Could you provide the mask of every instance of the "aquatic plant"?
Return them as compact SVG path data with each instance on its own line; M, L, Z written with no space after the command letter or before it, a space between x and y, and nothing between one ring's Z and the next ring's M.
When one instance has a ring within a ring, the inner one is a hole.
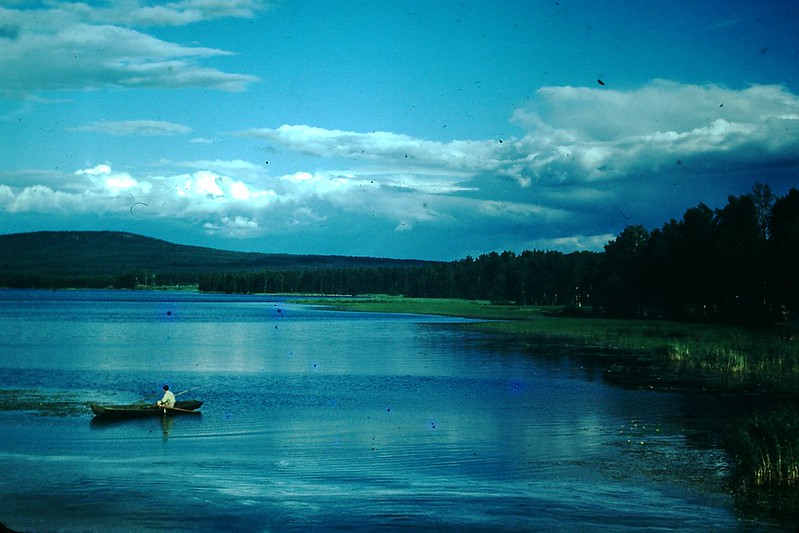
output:
M799 485L799 414L792 408L780 408L769 412L756 412L743 421L732 438L731 447L737 459L738 479L741 488L762 487L770 488L783 487L793 487Z
M736 500L737 507L742 511L756 516L769 515L792 521L799 520L799 414L794 408L787 407L769 411L760 411L745 417L733 432L726 446L735 462L731 488Z
M25 411L44 416L69 416L86 412L88 406L74 395L62 392L21 389L2 389L0 393L0 411Z

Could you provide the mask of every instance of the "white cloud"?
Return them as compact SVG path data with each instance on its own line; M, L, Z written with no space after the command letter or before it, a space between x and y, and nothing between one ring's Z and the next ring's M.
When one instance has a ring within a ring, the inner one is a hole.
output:
M586 235L580 234L563 237L556 237L531 241L526 249L552 250L565 252L580 251L589 251L600 250L609 242L617 237L617 234L607 233L595 235Z
M123 196L134 197L134 195L147 195L151 189L151 184L145 181L141 182L133 178L130 174L123 172L114 172L109 164L100 164L93 167L76 171L73 175L87 178L83 181L70 183L62 192L67 193L68 197L76 202L82 201L88 210L93 210L95 201ZM52 196L58 196L55 191ZM20 210L29 210L24 207ZM22 193L29 189L25 188Z
M124 136L129 135L154 136L167 136L190 133L192 129L187 126L166 121L150 120L129 120L125 121L99 121L90 123L86 125L67 129L70 131L106 133L112 135Z
M38 184L26 187L20 191L9 195L4 194L2 198L3 203L0 207L7 212L16 213L27 212L81 214L90 212L89 206L81 195L53 189L47 186Z
M184 174L135 176L125 172L116 171L107 163L74 171L73 181L58 188L43 184L19 186L0 185L0 210L17 213L60 213L83 214L87 213L124 218L136 214L137 218L164 218L199 222L215 228L217 233L240 237L263 232L258 220L266 217L265 213L278 199L275 190L206 169ZM243 162L233 161L226 165L217 161L219 167L246 168Z
M200 65L201 60L232 54L224 50L171 43L129 27L137 24L136 14L148 9L137 2L128 2L114 8L96 8L83 3L53 2L45 9L14 9L0 8L0 20L4 20L3 28L3 52L0 56L0 89L6 97L19 98L43 91L91 89L121 87L163 88L200 87L234 91L242 90L258 78L252 75L228 73ZM185 23L223 16L245 16L261 4L254 2L235 2L230 10L223 9L217 1L173 2L162 8L163 12L188 14ZM161 17L161 24L169 23L167 17ZM159 17L151 17L151 23L156 23Z
M414 138L407 135L381 131L365 133L326 129L304 125L283 125L275 129L267 128L256 128L240 132L239 135L256 137L300 153L329 158L345 158L359 160L389 162L410 168L427 165L432 165L440 169L471 171L493 167L499 163L499 157L502 152L500 144L493 140L485 141L458 140L445 143Z
M82 3L60 2L51 2L51 4L67 13L97 22L111 22L119 24L163 26L177 26L227 17L242 18L251 18L259 11L265 8L267 4L259 0L182 0L171 2L166 2L161 5L149 5L139 0L122 0L109 3L105 6L93 6Z
M215 222L208 222L203 224L203 228L207 234L212 235L222 234L231 237L250 237L262 233L257 222L244 216L233 216L235 217L222 216Z
M705 172L727 167L730 155L739 164L759 168L767 159L789 155L799 144L798 128L799 98L782 87L757 85L741 90L734 90L713 85L697 86L657 80L642 88L628 92L569 87L547 87L539 90L534 105L515 111L514 120L529 132L515 143L516 150L536 155L518 170L521 174L530 177L532 181L579 182L620 178L636 173L649 172L656 176L661 167L700 159Z
M109 175L111 172L111 167L106 164L99 164L94 167L86 169L81 169L75 172L76 175L85 175L94 176Z
M189 200L192 212L217 212L221 213L231 208L242 209L257 209L267 205L276 199L277 193L273 190L268 188L264 189L256 185L209 170L201 170L193 173L154 178L166 189L177 198Z
M209 170L224 174L230 174L255 180L262 178L265 174L260 165L256 165L250 162L239 159L234 160L207 160L185 161L179 164L184 167L205 170Z

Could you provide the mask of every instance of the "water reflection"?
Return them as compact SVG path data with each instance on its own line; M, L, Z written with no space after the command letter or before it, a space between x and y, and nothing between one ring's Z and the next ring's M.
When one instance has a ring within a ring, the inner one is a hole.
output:
M696 482L718 458L717 451L699 446L685 438L703 424L690 418L691 407L681 396L609 387L598 377L601 371L572 356L570 347L536 346L536 353L430 318L333 313L281 301L279 318L274 302L196 301L182 296L178 306L156 301L94 301L92 308L108 307L111 314L132 316L102 328L103 337L72 335L71 330L88 331L99 312L86 317L74 309L54 313L49 321L39 314L22 343L0 339L18 356L2 358L0 382L35 390L67 390L88 400L101 396L110 403L130 403L166 382L185 384L204 403L202 416L103 422L86 413L54 419L0 411L1 450L7 481L0 485L0 521L25 529L44 529L38 520L45 515L58 530L86 530L103 523L130 529L206 531L215 525L228 531L415 528L539 530L543 529L640 528L730 529L737 526L728 495ZM181 507L161 510L150 495L164 491L164 480L181 490ZM56 484L60 491L47 510L32 504L35 498L49 498ZM679 466L685 460L698 466L690 472ZM86 507L83 502L100 500L107 505ZM171 319L162 318L165 306L174 311ZM152 521L152 527L142 527L142 515ZM48 337L61 339L61 344L46 343Z
M171 416L158 416L136 419L119 419L99 417L92 417L89 423L91 429L96 430L113 432L117 431L119 435L126 436L132 433L137 433L147 435L152 435L159 427L164 441L168 440L171 432L175 429L181 430L180 424L184 422L181 417ZM192 432L196 430L197 426L189 422L188 426ZM196 414L191 417L198 420L202 414ZM185 425L183 429L187 429Z

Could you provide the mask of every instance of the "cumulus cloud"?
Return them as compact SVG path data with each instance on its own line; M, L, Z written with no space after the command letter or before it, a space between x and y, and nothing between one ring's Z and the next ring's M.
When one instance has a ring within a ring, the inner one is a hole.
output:
M0 210L15 213L91 213L106 216L160 218L195 221L216 232L239 237L260 232L258 214L275 201L277 196L274 190L208 169L178 174L135 176L127 172L114 170L109 164L99 164L75 171L70 182L57 189L48 185L38 184L14 187L6 185L0 186ZM229 168L239 166L234 161Z
M258 222L244 216L233 216L235 217L222 216L215 222L207 222L203 224L203 228L207 234L213 235L220 234L231 237L250 237L261 233Z
M705 168L724 168L730 164L760 167L771 159L799 158L795 155L799 140L799 98L783 87L758 85L739 90L710 85L687 85L658 79L638 90L614 91L601 88L547 87L538 90L532 105L516 110L511 119L526 130L525 135L498 142L494 140L437 142L384 132L362 133L287 125L274 129L254 129L243 133L304 153L325 157L357 157L394 164L403 162L468 173L493 173L515 177L520 185L543 182L556 183L614 179L644 172L656 173L663 165L700 158Z
M618 236L612 233L605 233L596 235L587 235L579 234L563 237L537 239L531 240L527 248L529 249L552 250L567 252L578 251L589 251L600 250L609 242Z
M727 168L732 164L758 168L771 159L788 157L799 145L799 98L783 87L758 85L739 90L710 85L689 85L657 80L637 90L623 91L569 87L548 87L538 90L534 105L516 110L513 119L529 132L516 142L516 149L529 155L518 173L534 181L560 181L577 182L612 179L643 173L657 173L663 166L700 161L704 168L714 170Z
M264 175L264 171L260 166L237 158L236 160L205 160L185 161L180 163L181 167L192 168L202 170L209 170L220 173L246 177L255 180Z
M110 7L94 7L84 3L52 2L42 9L18 9L0 8L0 20L4 21L0 34L4 52L0 57L0 86L5 97L20 98L44 91L92 89L113 87L154 88L204 87L232 91L243 90L247 85L258 80L255 76L225 72L201 65L201 60L233 54L228 51L197 46L187 46L168 42L134 28L144 24L184 24L226 16L250 16L263 5L259 2L240 0L225 7L223 2L208 0L187 0L154 7L137 2L119 2Z

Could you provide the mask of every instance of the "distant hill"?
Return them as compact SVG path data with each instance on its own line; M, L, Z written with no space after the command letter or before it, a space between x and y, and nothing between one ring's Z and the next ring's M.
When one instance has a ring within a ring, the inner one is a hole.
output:
M211 248L182 245L131 233L107 231L45 231L0 235L0 280L21 276L34 276L42 278L74 278L104 276L116 276L133 272L144 272L154 274L253 272L268 270L312 270L328 268L387 267L424 265L425 261L340 256L273 254L225 251Z

